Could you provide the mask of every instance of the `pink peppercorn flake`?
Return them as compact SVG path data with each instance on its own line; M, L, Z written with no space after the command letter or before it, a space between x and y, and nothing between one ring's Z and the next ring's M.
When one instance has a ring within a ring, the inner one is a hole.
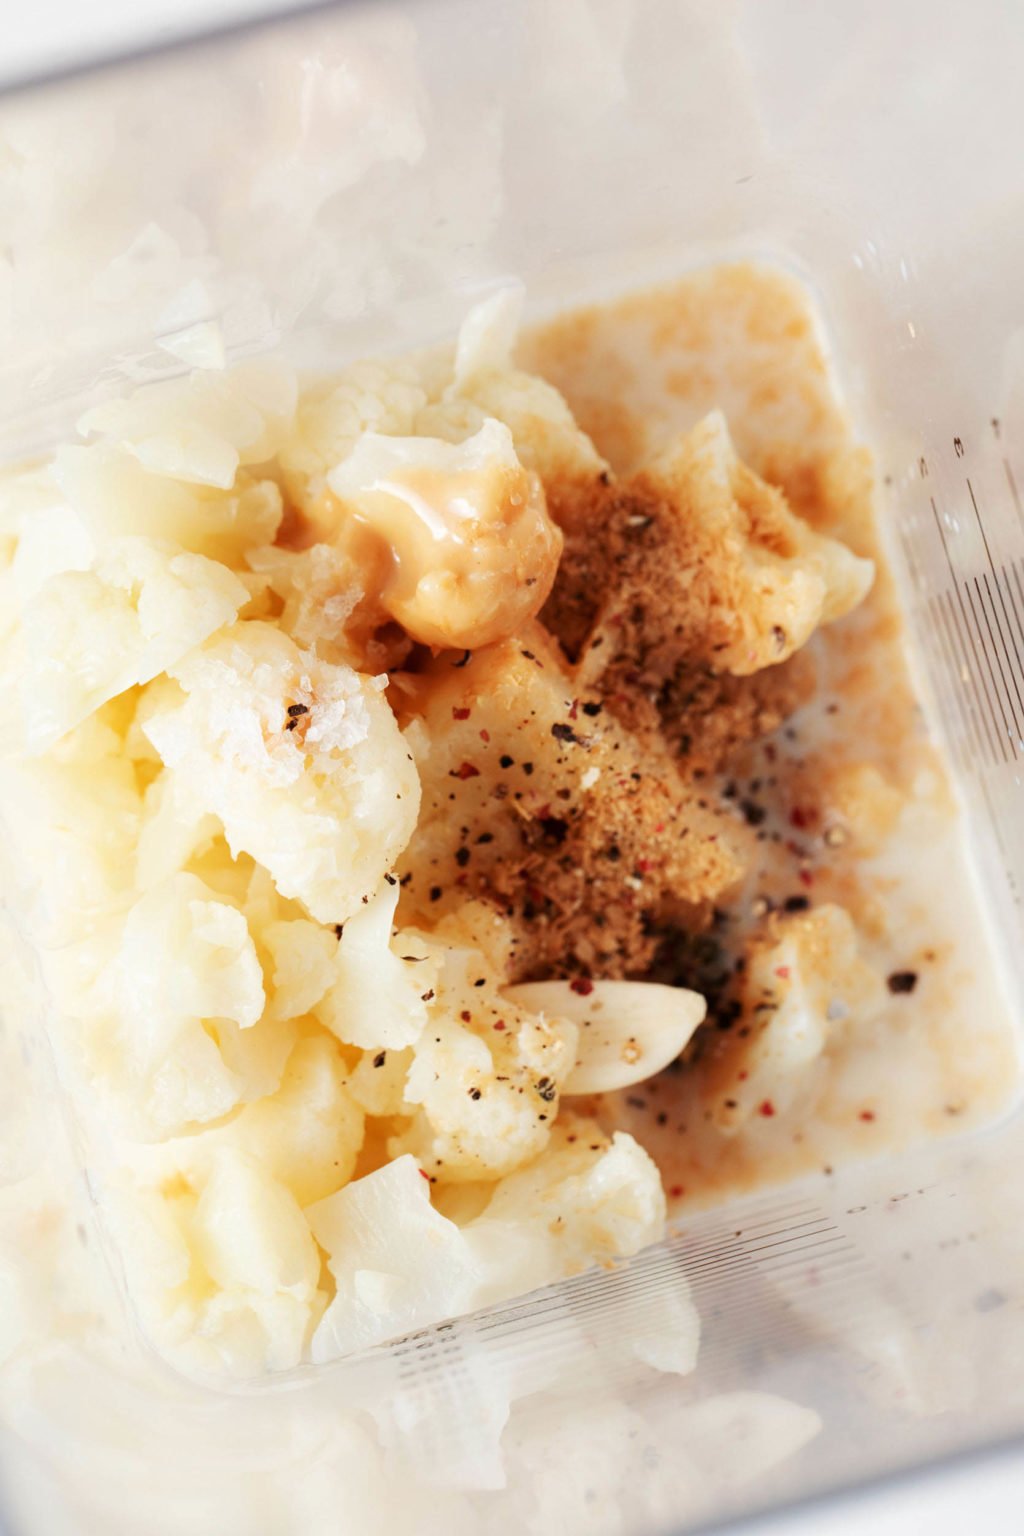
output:
M577 977L572 980L570 984L571 991L581 996L588 996L593 992L594 988L593 982L590 978L584 977Z
M776 1111L774 1105L771 1100L765 1100L758 1106L758 1113L762 1116L768 1118L773 1117Z
M471 713L470 707L453 707L452 712L453 719L458 720L465 720L469 718Z
M479 770L471 763L467 761L463 761L460 765L457 770L451 770L448 775L462 780L466 780L479 775Z

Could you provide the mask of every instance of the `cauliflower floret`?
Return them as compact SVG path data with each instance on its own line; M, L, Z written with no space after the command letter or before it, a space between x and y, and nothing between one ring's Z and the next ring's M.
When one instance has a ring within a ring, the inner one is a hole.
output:
M296 551L270 546L255 549L246 557L250 570L267 580L270 589L284 604L276 623L302 647L316 649L317 654L331 660L351 660L344 628L362 594L351 564L339 551L329 544L316 544L305 550Z
M518 458L524 467L550 483L563 478L594 477L607 467L586 434L581 431L559 391L539 377L513 368L512 357L522 306L522 289L511 285L473 307L463 322L455 348L432 355L435 378L430 400L416 416L414 433L460 443L480 430L487 418L494 418L510 429Z
M873 562L854 555L844 544L819 534L790 511L783 495L754 474L736 455L723 415L714 411L643 470L637 482L685 520L694 574L690 603L700 594L700 563L710 583L701 622L707 662L717 670L744 676L782 661L801 647L817 627L842 617L862 601L873 581Z
M495 417L509 428L521 463L548 484L559 480L595 477L607 467L586 435L578 426L560 391L537 376L510 368L482 372L460 393L421 413L416 430L444 437L463 431L477 418Z
M350 1093L366 1114L375 1117L387 1118L409 1113L404 1101L406 1078L413 1059L411 1047L401 1050L369 1050L364 1053L353 1072L349 1084Z
M145 792L135 854L135 882L140 891L150 890L183 869L194 855L208 845L220 833L220 825L216 817L201 810L172 773L165 770L158 773Z
M256 478L251 472L239 471L230 493L176 480L149 470L126 450L101 441L87 446L68 446L56 452L52 474L93 542L100 547L119 537L140 535L169 541L232 566L239 564L246 550L273 541L281 524L284 510L280 489L273 481Z
M426 394L415 363L411 360L356 362L338 378L322 382L304 392L298 408L294 433L280 451L279 460L285 472L289 490L301 499L314 499L321 493L326 473L348 455L364 432L370 431L396 435L410 434L417 413L426 403Z
M405 1087L406 1104L417 1109L411 1125L388 1144L392 1157L410 1150L439 1182L465 1182L500 1178L537 1155L545 1147L558 1111L559 1091L576 1063L577 1027L566 1019L534 1016L499 993L500 982L476 951L448 949L430 1008L429 1022L414 1047Z
M248 594L232 573L210 560L151 540L131 538L112 544L91 571L67 571L50 578L27 606L9 652L10 685L20 699L18 715L28 753L39 754L111 698L137 684L149 681L234 617Z
M217 814L233 853L246 852L269 871L282 894L299 900L320 923L344 923L374 891L410 837L418 812L419 786L414 766L377 681L323 661L265 622L242 622L171 669L184 692L184 702L150 714L144 728L166 765L178 773L200 809Z
M437 980L439 965L426 944L415 933L403 936L400 955L391 948L392 924L399 894L398 881L389 874L376 897L346 922L336 948L333 984L316 1006L316 1015L342 1042L365 1049L380 1048L399 1050L416 1042L427 1019L427 999Z
M283 1031L254 1030L265 1006L262 972L243 914L222 902L195 875L181 874L141 898L127 916L110 979L110 1016L101 1017L92 1031L90 1055L94 1069L114 1093L123 1116L137 1135L160 1138L195 1123L204 1123L224 1114L242 1100L270 1092L278 1083L291 1042Z
M45 760L0 761L0 802L13 880L27 903L22 913L34 941L48 950L85 936L131 901L133 856L143 810L132 764L122 753L121 736L96 715L71 732Z
M248 1105L223 1131L214 1133L257 1159L288 1189L301 1206L323 1199L350 1181L363 1138L364 1113L350 1090L348 1069L335 1040L320 1032L300 1038L291 1053L277 1092Z
M384 613L399 623L413 639L439 648L481 647L515 632L541 608L551 589L562 544L561 534L549 518L541 480L519 462L508 427L489 417L474 435L456 444L425 436L397 437L365 433L350 454L328 474L328 483L343 509L336 536L352 551Z
M613 1258L632 1255L665 1235L666 1204L658 1170L650 1157L628 1133L616 1132L610 1141L593 1121L568 1117L555 1126L547 1149L534 1161L499 1182L483 1214L465 1228L466 1242L484 1274L481 1283L482 1304L539 1287Z
M248 362L229 371L197 371L187 378L153 383L137 390L128 398L106 401L87 412L78 424L81 433L99 435L124 446L147 470L183 481L231 489L240 464L263 463L278 451L289 433L297 400L297 386L293 371L281 361L267 358Z
M472 1308L479 1289L479 1271L458 1228L431 1207L428 1182L412 1156L403 1156L305 1210L314 1237L326 1254L337 1292L312 1338L312 1359L318 1363L355 1351Z
M60 494L49 466L33 472L25 471L0 478L0 638L6 635L14 626L22 609L49 578L67 570L87 570L96 556L95 544L84 524Z
M710 1066L709 1082L711 1118L720 1131L733 1134L748 1122L759 1106L770 1101L774 1114L783 1111L806 1086L809 1073L836 1033L872 1019L885 999L881 980L859 956L856 931L848 912L834 905L824 905L808 914L775 920L771 936L755 945L748 957L743 991L744 1017L751 1029L744 1037L738 1031L721 1045L721 1057Z
M334 932L304 918L273 920L259 931L259 942L268 953L271 988L265 1016L267 1020L296 1018L311 1012L331 985L336 972L337 937Z
M254 1159L234 1149L222 1148L200 1175L173 1174L156 1185L132 1190L124 1176L98 1191L104 1214L125 1256L129 1292L145 1326L161 1348L195 1369L245 1375L296 1366L324 1301L317 1287L321 1263L307 1223L294 1197Z

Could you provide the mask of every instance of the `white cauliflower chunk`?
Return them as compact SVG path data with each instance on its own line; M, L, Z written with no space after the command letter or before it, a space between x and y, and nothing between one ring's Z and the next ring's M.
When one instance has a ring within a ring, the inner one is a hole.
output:
M263 358L222 373L196 372L187 379L155 383L139 389L128 398L108 401L88 411L77 424L82 434L97 434L127 448L147 470L183 481L230 489L240 464L261 463L276 453L289 431L298 398L294 373L282 362Z
M350 452L365 431L402 435L412 432L416 414L426 403L427 395L415 364L409 360L369 361L353 364L336 380L323 382L304 392L296 415L295 430L278 456L290 483L314 496L320 493L327 472Z
M667 1206L658 1171L652 1159L628 1133L616 1132L610 1141L591 1120L567 1118L553 1130L548 1148L534 1161L499 1182L483 1214L465 1229L466 1241L484 1272L483 1297L488 1302L530 1290L611 1259L631 1255L663 1237Z
M701 595L708 606L703 616L705 658L715 669L743 676L783 661L806 643L816 628L845 616L863 600L875 577L872 561L855 556L844 544L818 533L790 511L782 493L759 478L738 458L722 413L713 412L646 466L639 480L672 509L686 554L676 558L682 571L691 566L691 600Z
M766 1099L782 1112L807 1085L809 1075L833 1037L874 1017L884 1000L883 982L859 956L855 926L846 910L828 903L807 914L778 921L772 937L754 947L748 961L744 991L744 1018L750 1023L750 1033L727 1046L713 1074L711 1110L714 1123L726 1134L739 1130Z
M378 1117L391 1117L409 1112L404 1100L406 1078L413 1058L412 1049L397 1050L371 1050L364 1053L352 1074L348 1089L367 1115Z
M513 633L541 608L551 589L562 545L561 533L548 517L542 482L519 463L508 427L489 417L475 434L454 445L440 438L364 434L350 454L328 474L328 484L345 510L337 534L377 577L366 584L375 588L381 607L415 639L435 647L476 648Z
M49 950L90 933L114 911L123 909L132 900L132 872L142 807L131 762L121 754L121 736L96 716L69 734L45 760L0 761L0 803L13 882L28 903L23 915L35 941Z
M281 491L274 481L257 479L241 471L230 494L197 484L186 484L148 470L127 451L104 442L61 448L55 456L53 475L97 548L118 537L142 535L167 541L233 566L238 565L247 549L273 542L284 516Z
M218 835L220 828L216 817L199 809L172 772L160 771L147 789L143 798L143 810L135 853L135 878L139 891L146 891L170 878L184 868L194 854Z
M507 370L510 366L523 308L525 290L520 282L507 285L474 306L461 325L456 346L451 394L458 395L469 389L479 376L498 370Z
M261 929L259 940L268 954L271 985L269 1000L265 1015L268 1022L278 1019L293 1019L309 1014L331 985L335 974L335 962L338 942L334 932L310 921L300 918L273 921Z
M476 1304L480 1276L462 1234L456 1226L431 1207L428 1184L413 1157L403 1156L306 1210L314 1237L327 1254L337 1293L312 1338L313 1362L327 1361L467 1310Z
M65 571L89 569L96 555L95 544L83 522L61 496L48 469L0 481L0 637L12 630L23 608L49 578Z
M316 1301L316 1283L319 1277L319 1254L295 1197L262 1166L239 1152L223 1152L213 1165L190 1221L193 1254L221 1292L209 1300L201 1313L200 1332L236 1349L256 1323L264 1334L264 1358L269 1369L283 1370L299 1363Z
M349 561L330 544L316 544L303 551L293 551L272 546L255 549L246 557L250 569L265 580L284 606L276 622L301 646L315 649L330 660L343 659L348 645L345 626L362 593Z
M400 956L392 947L392 925L399 893L398 881L390 874L373 900L346 922L336 949L333 983L316 1009L318 1018L344 1043L368 1049L400 1050L418 1040L427 1018L427 1004L423 997L436 983L439 966L422 940L413 934L402 940Z
M302 1206L323 1199L350 1181L363 1138L364 1115L349 1087L349 1073L338 1046L328 1035L320 1033L300 1038L291 1053L277 1092L248 1105L224 1131L227 1140L263 1163Z
M536 1156L545 1147L558 1112L559 1093L576 1060L577 1030L571 1021L532 1015L497 991L500 984L477 951L448 949L430 1008L429 1020L414 1048L404 1092L407 1106L417 1110L410 1126L388 1144L392 1156L411 1151L440 1183L498 1179Z
M283 1068L278 1045L263 1032L249 1045L239 1037L258 1023L264 1006L263 974L243 914L217 899L197 877L182 873L138 901L127 917L112 975L113 1017L97 1033L93 1047L95 1066L108 1078L131 1126L141 1137L164 1137L189 1125L209 1121L226 1113L242 1099L272 1090Z
M233 618L248 596L240 582L221 565L171 546L144 539L125 539L113 543L90 571L67 571L50 578L27 606L11 650L12 686L20 700L18 713L28 753L40 753L107 701L136 684L148 682Z
M419 788L416 772L392 714L376 681L315 657L267 623L243 622L171 668L184 693L183 701L151 714L144 728L166 765L179 774L200 808L218 816L233 854L245 851L269 871L282 895L301 901L318 922L344 923L374 891L411 836L418 810Z

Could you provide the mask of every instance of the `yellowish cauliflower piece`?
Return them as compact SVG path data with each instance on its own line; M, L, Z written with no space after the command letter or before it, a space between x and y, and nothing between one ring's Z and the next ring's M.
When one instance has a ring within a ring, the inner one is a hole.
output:
M575 1065L577 1029L569 1020L534 1016L499 994L500 978L495 977L477 951L447 949L428 1022L414 1047L405 1087L405 1102L416 1110L412 1124L388 1145L392 1156L411 1151L438 1182L467 1182L500 1178L537 1155L547 1143L557 1114L560 1089Z
M40 753L110 699L174 666L187 652L233 618L247 597L244 586L222 565L170 545L137 537L115 541L89 571L65 571L48 579L25 608L7 657L10 686L20 700L18 715L28 753Z
M179 774L198 807L219 817L232 853L247 852L269 871L282 895L300 900L318 922L343 923L371 895L412 834L419 806L417 773L377 681L316 658L268 623L246 622L231 629L172 668L185 699L148 718L144 729L166 765Z

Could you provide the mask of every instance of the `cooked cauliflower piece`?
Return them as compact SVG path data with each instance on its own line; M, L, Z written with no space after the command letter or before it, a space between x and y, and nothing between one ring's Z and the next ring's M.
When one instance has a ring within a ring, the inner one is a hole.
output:
M777 919L769 936L753 946L747 960L743 991L744 1016L751 1032L731 1035L719 1044L720 1058L712 1068L709 1085L712 1119L721 1131L734 1134L765 1103L771 1104L773 1113L780 1112L806 1088L808 1075L834 1036L870 1020L885 1000L881 978L860 958L854 924L844 909L828 903L804 915Z
M311 1012L331 985L335 974L335 962L338 940L332 931L302 918L272 920L259 931L260 945L269 953L270 997L264 1017L269 1020L296 1018Z
M187 484L146 468L127 450L104 442L60 448L54 458L53 478L97 549L120 537L140 535L170 541L233 567L240 564L247 549L270 543L278 533L285 512L280 488L273 480L259 478L255 471L239 471L229 493L199 484Z
M514 633L541 608L551 589L562 544L561 535L548 516L541 480L519 463L508 426L488 417L475 434L454 445L432 437L391 437L367 432L348 456L328 474L328 484L343 507L335 536L362 570L384 614L398 622L412 639L436 647L479 647Z
M321 1263L309 1227L294 1197L263 1166L244 1153L227 1149L220 1151L200 1177L170 1176L162 1188L134 1189L123 1179L99 1191L108 1221L124 1252L130 1295L145 1327L165 1351L197 1371L242 1376L290 1368L299 1363L324 1303L317 1287Z
M564 1115L552 1132L549 1145L537 1159L499 1182L483 1214L465 1228L466 1240L482 1273L481 1288L488 1302L531 1289L585 1269L593 1263L632 1255L663 1236L667 1205L656 1165L630 1134L618 1131L609 1139L592 1120Z
M336 1293L312 1339L312 1359L319 1362L374 1345L389 1337L423 1327L474 1306L481 1275L458 1228L431 1207L428 1181L412 1156L398 1156L390 1163L306 1210L313 1236L327 1255Z
M240 623L171 668L184 693L183 701L151 715L143 727L167 766L180 775L197 806L218 816L233 853L244 851L266 867L283 895L300 900L320 923L344 923L375 890L413 831L419 802L417 775L393 717L374 680L316 658L266 622Z
M187 652L233 618L248 596L240 582L221 565L173 546L146 539L128 538L115 542L89 571L66 571L48 579L25 608L18 630L11 640L6 669L19 704L18 718L27 752L39 754L110 699L174 666Z
M37 943L49 950L90 933L131 902L133 862L143 811L132 763L124 756L122 736L97 714L68 734L44 760L0 760L0 803L11 876L23 899L22 918Z
M790 511L784 495L754 474L736 455L723 416L714 411L624 484L593 484L577 525L568 528L566 552L551 599L543 615L577 661L579 686L600 688L613 700L618 693L641 690L654 697L683 670L744 677L782 662L803 646L817 627L844 616L864 598L873 580L873 565L837 541L820 534Z
M392 947L392 925L399 893L396 877L388 875L376 896L345 923L336 946L330 986L316 1007L317 1016L344 1043L366 1049L400 1050L418 1040L427 1019L427 1001L424 997L436 982L439 965L427 946L412 934L402 942L400 955Z
M392 1157L412 1151L428 1173L442 1183L499 1178L536 1156L546 1145L557 1114L560 1089L576 1063L577 1029L571 1021L533 1015L498 992L501 978L495 977L478 952L446 949L426 1027L415 1044L403 1094L407 1105L417 1107L412 1124L388 1145Z
M389 1119L409 1112L404 1100L406 1079L413 1057L411 1047L402 1050L372 1049L363 1053L351 1076L348 1091L368 1116Z
M184 482L231 489L240 464L257 464L268 460L281 448L289 435L297 401L297 386L294 374L282 361L263 359L240 364L229 372L198 370L185 379L149 384L128 397L107 401L89 410L77 424L82 435L95 434L126 448L147 470Z
M176 775L166 769L158 772L145 791L135 851L135 881L141 892L160 884L184 868L195 855L220 834L220 823L214 815L201 809Z
M303 504L314 502L324 489L327 473L350 453L363 433L368 431L399 436L413 432L416 416L428 399L415 362L409 359L386 361L365 361L350 366L339 378L318 383L303 391L296 415L295 430L278 455L290 493Z
M337 1043L323 1032L303 1026L308 1031L298 1038L275 1091L246 1105L230 1124L209 1134L220 1143L243 1150L273 1175L302 1206L321 1200L350 1181L363 1140L364 1113L351 1089L351 1075ZM201 1138L189 1138L197 1156L205 1159Z
M550 1148L525 1168L498 1183L484 1213L461 1228L431 1206L428 1183L413 1157L402 1156L306 1211L315 1237L328 1256L337 1291L313 1339L313 1358L320 1361L377 1343L394 1333L411 1331L473 1307L491 1304L588 1268L593 1262L632 1254L664 1235L665 1203L656 1166L629 1135L619 1132L609 1141L591 1121L581 1120L555 1131Z
M354 656L346 628L351 615L363 592L351 563L339 550L329 544L316 544L307 549L295 551L272 545L257 548L246 557L252 571L266 582L283 606L276 623L301 647L314 650L328 660L354 662Z
M139 899L126 918L109 980L110 1012L92 1023L90 1052L93 1069L113 1089L123 1120L142 1138L167 1136L185 1127L219 1118L244 1099L270 1092L279 1079L290 1042L262 1029L254 1031L264 1008L263 975L243 913L219 900L195 875L181 874Z
M65 571L87 570L95 560L96 548L87 528L59 491L49 466L0 478L0 639L14 627L23 608L48 579Z
M843 543L819 534L789 510L785 497L746 467L735 453L723 415L715 411L655 459L638 477L644 489L686 522L681 542L689 547L689 579L699 590L706 561L707 586L701 657L719 669L742 676L785 659L804 644L816 627L839 619L861 602L873 581L873 562L854 555Z

